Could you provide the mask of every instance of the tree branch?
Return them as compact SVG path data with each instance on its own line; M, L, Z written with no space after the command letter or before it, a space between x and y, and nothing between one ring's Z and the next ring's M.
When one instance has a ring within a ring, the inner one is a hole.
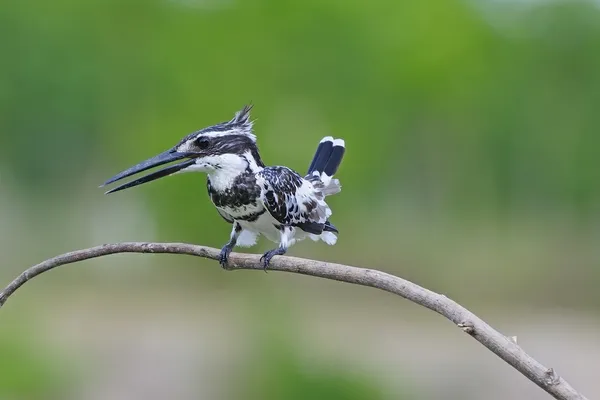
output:
M444 295L438 294L401 278L376 270L360 268L338 264L292 257L278 256L271 261L269 270L291 272L377 288L395 294L436 312L442 315L554 397L563 400L587 400L584 396L578 392L552 369L546 367L534 359L516 344L516 338L510 338L503 335L472 313ZM118 253L165 253L189 255L218 260L219 250L213 248L183 243L155 243L132 242L126 243L107 244L87 249L75 251L54 257L29 268L21 274L0 293L0 308L16 290L33 277L59 266L102 256ZM258 255L232 253L229 260L229 269L263 269Z

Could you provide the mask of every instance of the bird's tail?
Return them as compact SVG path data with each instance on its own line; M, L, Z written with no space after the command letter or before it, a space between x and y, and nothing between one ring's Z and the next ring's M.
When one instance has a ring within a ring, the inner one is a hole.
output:
M322 181L323 185L322 193L326 196L337 193L342 189L338 179L331 179L337 171L345 153L345 143L343 139L335 139L331 136L327 136L320 141L315 154L307 172L307 177L312 178L318 177Z

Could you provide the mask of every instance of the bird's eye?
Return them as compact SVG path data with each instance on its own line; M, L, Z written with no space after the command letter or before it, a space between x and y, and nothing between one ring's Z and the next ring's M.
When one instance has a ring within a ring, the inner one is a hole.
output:
M195 140L195 143L198 148L202 150L208 148L209 144L209 140L206 138L199 138Z

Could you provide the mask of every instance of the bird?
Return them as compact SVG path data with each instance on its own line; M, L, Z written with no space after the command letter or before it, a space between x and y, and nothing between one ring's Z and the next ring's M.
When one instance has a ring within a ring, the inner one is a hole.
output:
M222 218L232 225L229 241L222 247L218 259L221 266L227 268L229 256L235 246L250 247L256 244L259 236L263 236L279 246L264 253L260 260L265 271L274 256L285 254L292 245L307 238L333 245L337 242L339 231L329 220L333 212L324 199L341 191L340 181L333 178L341 163L345 152L345 140L328 136L321 139L305 175L284 166L266 166L261 159L250 115L253 105L246 105L230 120L195 131L187 135L171 148L153 157L139 163L117 174L105 182L102 187L152 168L177 161L181 162L170 165L107 191L106 194L117 192L171 175L186 172L201 172L207 174L207 190L211 201Z

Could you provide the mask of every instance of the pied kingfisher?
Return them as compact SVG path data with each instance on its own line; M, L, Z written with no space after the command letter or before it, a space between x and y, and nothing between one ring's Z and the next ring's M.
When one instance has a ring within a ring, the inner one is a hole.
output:
M315 241L321 240L330 245L336 244L338 230L330 222L331 210L325 201L325 197L341 191L339 180L332 178L341 163L345 150L345 141L328 136L321 140L304 178L292 169L282 166L265 166L259 154L250 118L251 106L246 106L229 121L205 128L187 135L177 145L110 178L103 186L148 169L174 161L183 159L184 161L164 168L150 174L107 191L107 194L142 184L174 173L195 171L207 173L207 187L210 198L221 217L233 225L229 242L222 248L219 259L221 266L226 267L229 255L234 246L250 247L256 243L259 234L280 245L275 249L268 251L261 257L262 267L267 268L273 256L285 254L288 248L296 242L308 237Z

